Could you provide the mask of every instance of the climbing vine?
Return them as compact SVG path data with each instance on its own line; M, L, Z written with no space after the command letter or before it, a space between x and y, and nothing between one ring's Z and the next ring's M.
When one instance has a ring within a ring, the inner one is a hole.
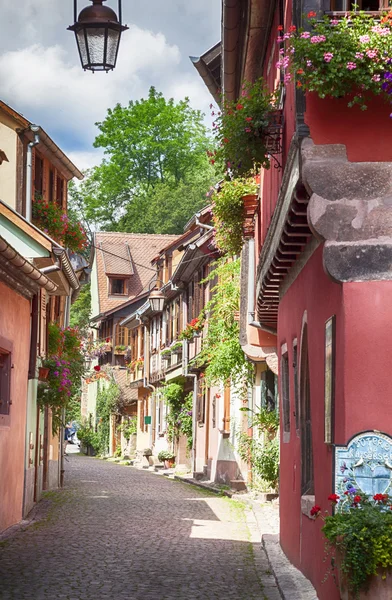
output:
M188 449L192 449L192 414L193 394L191 392L184 397L183 385L176 383L169 383L163 389L163 393L164 399L168 407L167 426L167 437L170 442L179 439L180 435L184 435L187 439L187 445Z
M223 258L215 262L215 268L204 281L217 281L211 290L212 298L207 304L204 310L208 317L208 327L206 336L203 340L202 349L195 362L199 366L205 366L205 381L208 386L216 385L229 380L236 386L244 385L253 380L253 366L247 362L239 341L239 324L235 317L239 310L240 300L240 259L230 261Z
M98 382L98 387L96 407L97 422L98 445L98 449L101 454L107 453L109 449L110 429L110 419L112 414L116 412L116 408L120 397L120 387L112 381L107 387L100 387Z

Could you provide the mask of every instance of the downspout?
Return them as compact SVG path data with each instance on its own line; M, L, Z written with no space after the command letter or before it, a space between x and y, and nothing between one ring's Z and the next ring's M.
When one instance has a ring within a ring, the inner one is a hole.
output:
M35 125L30 125L30 129L34 134L34 141L28 143L27 147L26 166L26 220L31 222L32 218L32 149L40 142L40 138L38 133L39 127Z
M210 231L214 229L214 227L206 224L201 223L199 219L200 219L200 213L197 213L195 216L195 224L200 227L208 231Z
M149 434L149 446L152 450L153 436L153 400L155 400L156 387L151 384L148 380L148 377L146 376L147 370L147 356L149 362L149 356L147 353L148 348L148 344L150 333L149 328L144 324L145 329L144 342L144 369L143 386L148 389L152 389L152 393L150 397L150 403L149 412L151 416L151 422ZM149 374L149 364L148 366L148 376ZM148 336L146 335L148 331Z
M262 330L273 335L277 334L276 329L263 324L260 322L255 320L255 249L255 241L253 237L248 240L248 295L247 302L248 306L247 317L247 323L251 326Z
M60 487L62 488L64 484L64 471L65 473L64 464L64 438L65 416L65 407L62 410L62 421L63 425L60 429L60 441L59 445L60 455ZM70 314L70 299L71 301L70 295L66 297L65 303L64 318L64 328L69 326Z
M193 473L196 473L196 453L197 431L197 414L196 416L197 408L197 375L193 373L188 373L188 344L187 340L183 340L184 373L184 377L192 377L194 381L193 390L192 413L192 437L193 441L192 450L192 467Z

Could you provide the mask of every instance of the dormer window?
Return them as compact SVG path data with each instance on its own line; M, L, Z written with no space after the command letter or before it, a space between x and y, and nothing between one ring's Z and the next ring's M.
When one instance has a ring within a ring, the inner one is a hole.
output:
M112 295L125 295L127 294L126 287L126 280L123 278L114 278L110 277L109 280L109 294Z

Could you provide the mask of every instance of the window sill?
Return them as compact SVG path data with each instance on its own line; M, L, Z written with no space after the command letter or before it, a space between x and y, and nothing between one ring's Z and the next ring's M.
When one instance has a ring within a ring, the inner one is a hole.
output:
M310 514L311 509L314 507L315 503L315 495L304 495L302 496L301 497L301 510L302 514L306 516L310 519L315 521L315 517Z

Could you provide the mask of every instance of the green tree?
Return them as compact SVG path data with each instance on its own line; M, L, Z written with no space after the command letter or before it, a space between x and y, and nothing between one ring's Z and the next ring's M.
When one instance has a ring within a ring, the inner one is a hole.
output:
M86 334L89 326L91 311L91 293L90 284L85 284L87 285L82 286L78 297L71 307L70 314L70 323L71 327L77 327L80 331L82 335Z
M104 149L105 157L100 166L90 170L81 184L70 188L70 205L78 208L80 214L95 228L151 233L180 233L184 225L194 212L206 204L206 193L217 176L214 167L210 164L206 151L211 142L203 122L203 115L200 111L191 109L188 97L176 103L173 99L167 100L151 86L147 99L129 102L128 106L116 105L113 109L109 109L105 120L96 124L100 131L94 143L95 147Z

